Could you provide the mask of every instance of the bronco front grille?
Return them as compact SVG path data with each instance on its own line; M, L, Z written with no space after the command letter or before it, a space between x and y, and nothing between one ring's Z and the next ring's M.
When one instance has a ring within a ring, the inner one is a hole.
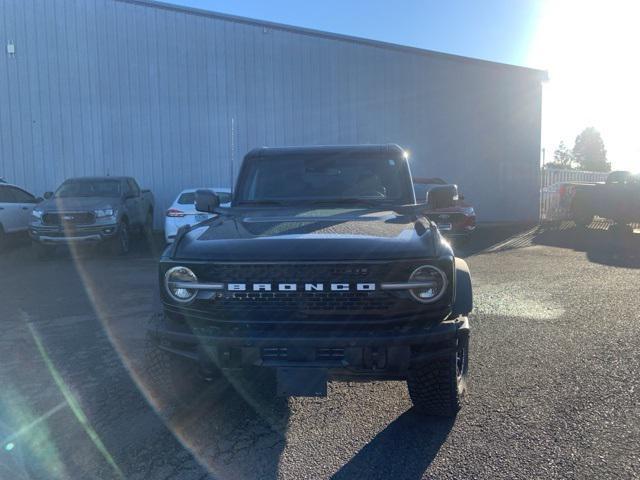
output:
M192 304L181 307L184 312L191 311L198 316L206 315L214 319L230 321L273 322L293 320L319 321L324 319L337 318L367 321L370 317L386 318L419 314L425 311L425 306L413 300L408 291L380 290L380 284L387 282L406 282L417 265L415 261L377 262L355 264L333 264L315 263L293 264L284 263L272 264L198 264L190 266L200 282L224 284L224 288L214 291L202 292ZM275 285L288 282L301 286L306 283L347 283L352 287L347 291L333 291L326 288L322 291L306 291L301 287L294 291L251 291L250 285L261 283ZM247 291L230 291L225 285L240 283L247 284ZM369 291L358 290L352 286L361 283L376 284L376 289Z

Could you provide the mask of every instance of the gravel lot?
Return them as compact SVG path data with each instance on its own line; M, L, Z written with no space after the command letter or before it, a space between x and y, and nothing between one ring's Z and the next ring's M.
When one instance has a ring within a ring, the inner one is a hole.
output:
M203 396L192 399L192 408L165 419L166 400L161 392L149 390L142 359L144 325L152 309L156 283L154 258L142 250L117 259L88 252L37 261L27 248L17 248L0 258L0 478L216 478L227 479L254 478L406 478L640 478L640 341L637 333L640 322L640 234L622 236L596 224L585 233L566 223L553 228L525 229L509 239L483 233L460 255L467 256L474 277L476 309L472 319L471 396L455 421L421 418L412 412L404 382L331 383L327 399L274 399L250 383L239 382L233 387L212 384Z

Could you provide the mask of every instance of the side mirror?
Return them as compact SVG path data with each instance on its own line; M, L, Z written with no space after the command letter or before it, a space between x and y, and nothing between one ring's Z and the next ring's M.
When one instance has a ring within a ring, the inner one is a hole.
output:
M432 188L429 193L429 203L430 207L436 209L454 206L456 200L458 200L458 195L457 186L452 184L453 185L443 185Z
M34 203L38 204L39 203L43 202L45 200L41 197L36 197L34 201Z
M220 207L220 197L213 192L209 190L204 189L196 190L196 196L195 207L197 211L202 212L210 213L214 213L216 208Z
M53 197L53 192L49 191L48 191L44 193L44 199L48 199L47 200Z

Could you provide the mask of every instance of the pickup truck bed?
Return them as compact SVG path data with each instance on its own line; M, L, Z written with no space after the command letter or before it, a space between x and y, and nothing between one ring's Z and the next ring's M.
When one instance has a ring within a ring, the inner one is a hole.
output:
M585 184L577 184L573 187L575 191L571 204L571 214L576 223L583 225L589 224L595 216L612 220L623 225L640 222L640 177L626 172L612 172L605 183Z

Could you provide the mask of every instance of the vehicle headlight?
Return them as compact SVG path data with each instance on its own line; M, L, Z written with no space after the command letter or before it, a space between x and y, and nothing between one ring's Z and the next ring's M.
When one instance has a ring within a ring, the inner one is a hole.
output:
M408 282L412 283L421 284L418 288L411 289L410 293L414 299L422 303L432 303L440 299L444 294L447 288L448 283L446 274L439 268L429 265L419 267L413 271Z
M31 218L34 220L39 220L42 218L43 212L42 210L37 209L33 209L31 213Z
M175 301L181 303L189 303L194 299L197 293L197 290L188 288L188 283L197 283L197 277L188 267L178 266L168 270L165 275L165 288L170 297Z
M96 218L111 217L115 215L115 209L111 208L107 208L103 209L97 209L94 211Z

